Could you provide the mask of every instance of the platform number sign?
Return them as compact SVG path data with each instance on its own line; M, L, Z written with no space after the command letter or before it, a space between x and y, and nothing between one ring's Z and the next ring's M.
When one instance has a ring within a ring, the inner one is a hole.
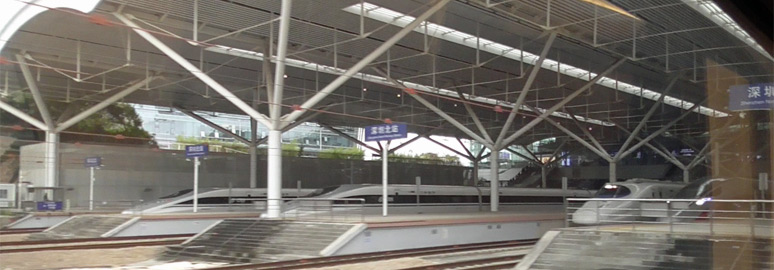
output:
M198 157L202 157L208 155L208 145L189 145L185 147L186 157L189 158Z
M407 129L405 124L382 124L380 125L367 126L365 129L365 141L380 141L407 138Z
M774 83L763 83L759 84L739 85L732 86L729 90L729 110L735 111L758 110L769 110L774 109Z

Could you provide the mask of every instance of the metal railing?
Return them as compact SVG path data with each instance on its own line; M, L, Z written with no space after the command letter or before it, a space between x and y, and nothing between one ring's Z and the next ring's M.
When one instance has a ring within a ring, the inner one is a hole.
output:
M365 199L357 198L343 198L339 199L323 198L297 198L293 199L280 199L281 210L280 218L283 219L329 221L355 221L364 222L365 218ZM273 200L261 198L250 199L248 198L241 198L237 199L231 199L232 202L250 202L257 211L266 211L268 207L268 202ZM239 204L232 204L233 207Z
M56 211L82 211L105 212L120 211L134 208L146 202L142 200L93 200L93 209L89 211L89 200L70 200L68 199L60 202L50 201L43 201L41 202L61 203L62 207L61 210L55 210ZM38 210L36 209L38 201L22 201L21 208L27 211L54 211L54 210Z
M774 236L774 214L771 210L774 205L774 200L715 200L710 198L698 199L634 199L612 198L569 198L565 201L569 204L565 209L566 227L579 227L584 226L597 229L614 230L645 231L653 231L673 233L697 233L713 235L758 236L770 238Z

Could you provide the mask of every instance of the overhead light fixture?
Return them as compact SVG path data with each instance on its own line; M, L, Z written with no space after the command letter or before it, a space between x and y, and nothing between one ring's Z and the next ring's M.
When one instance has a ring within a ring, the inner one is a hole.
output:
M500 56L532 65L537 63L539 56L525 51L486 39L430 22L426 22L414 29L414 31L454 43L488 52ZM404 27L413 21L414 17L369 3L363 2L345 8L342 10L360 16L361 10L365 12L363 16L400 27ZM607 77L602 77L596 84L630 94L656 101L660 99L661 93L643 88ZM593 79L597 74L590 71L550 59L545 59L540 67L571 77L586 81ZM692 108L694 103L666 95L663 102L668 105L686 110ZM703 106L699 106L692 111L714 117L728 117L727 113Z
M90 13L101 0L81 0L73 1L51 0L14 0L12 1L4 1L0 14L0 52L18 29L35 16L50 9L65 8L75 10L84 13Z
M580 0L580 1L588 3L607 9L623 15L631 18L639 20L639 18L635 16L623 9L613 4L606 0Z

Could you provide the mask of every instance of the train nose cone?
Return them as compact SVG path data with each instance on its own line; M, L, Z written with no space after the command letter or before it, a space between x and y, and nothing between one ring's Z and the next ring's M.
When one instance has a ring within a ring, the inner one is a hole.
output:
M572 214L572 222L576 224L589 225L596 224L598 223L596 211L580 209Z

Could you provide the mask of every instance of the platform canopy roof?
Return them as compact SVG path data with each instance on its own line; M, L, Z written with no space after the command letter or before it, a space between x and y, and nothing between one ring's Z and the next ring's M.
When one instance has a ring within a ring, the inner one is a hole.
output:
M764 48L712 1L690 0L471 0L453 1L307 112L309 121L332 125L365 126L390 121L407 123L410 132L471 138L468 133L461 131L411 96L416 94L478 134L477 117L492 138L499 135L546 43L557 35L507 134L512 134L586 84L621 59L623 63L551 115L551 119L579 134L582 128L604 141L620 141L628 135L615 125L632 131L676 76L676 80L656 115L648 121L647 129L653 131L690 109L694 110L668 131L673 135L696 136L707 132L709 118L723 118L733 114L725 108L707 106L707 66L716 63L732 70L750 82L772 81L772 48ZM280 0L103 0L92 13L84 14L68 9L49 10L33 18L11 37L2 52L5 64L0 67L3 94L29 90L16 57L21 54L29 65L38 87L47 102L65 102L86 108L149 76L160 76L121 100L127 102L240 114L240 110L140 36L113 14L122 14L153 35L248 104L256 98L259 112L268 114L262 61L264 52L276 51ZM401 29L437 1L347 0L293 0L290 26L283 112L291 112ZM567 137L566 133L544 120L512 142L518 145L549 137ZM404 84L397 87L387 76Z

